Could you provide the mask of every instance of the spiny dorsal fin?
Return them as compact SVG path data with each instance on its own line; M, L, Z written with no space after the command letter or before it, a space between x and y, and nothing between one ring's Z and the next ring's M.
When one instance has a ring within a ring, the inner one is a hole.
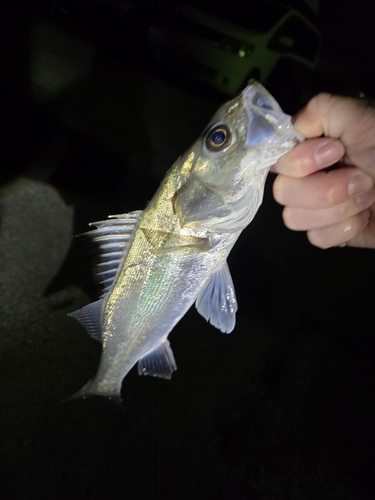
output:
M99 251L97 269L97 273L102 279L103 288L101 298L105 296L112 285L118 271L120 264L125 258L134 239L135 234L138 228L142 211L135 211L128 213L110 216L107 220L90 223L96 229L87 232L82 235L91 238L91 241L95 244Z
M208 321L214 326L224 333L229 333L234 329L235 323L235 316L237 309L237 302L233 283L227 263L225 263L223 267L214 273L204 290L198 296L195 304L198 312Z

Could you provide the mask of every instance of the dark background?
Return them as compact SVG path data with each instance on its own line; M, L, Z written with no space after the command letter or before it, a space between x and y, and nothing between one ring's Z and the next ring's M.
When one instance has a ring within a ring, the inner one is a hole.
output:
M170 381L139 377L133 369L123 382L124 411L102 398L59 404L89 380L99 364L100 346L67 314L96 298L97 290L84 249L71 245L71 236L86 230L88 222L144 207L172 162L195 139L223 98L176 77L171 79L152 58L145 36L148 24L171 9L171 2L142 2L143 13L129 24L118 13L113 2L45 2L3 2L0 7L0 82L1 136L0 201L0 398L0 496L5 499L188 499L367 500L374 496L375 345L374 340L374 251L336 248L324 251L311 247L303 233L292 233L283 226L280 207L272 200L272 177L267 182L265 200L257 216L233 250L229 262L239 302L237 325L232 335L223 335L206 323L193 308L169 336L179 369ZM300 98L305 99L322 90L355 96L362 92L374 97L374 9L361 0L322 2L317 22L324 39L319 67ZM282 103L289 114L300 106L298 101ZM256 16L256 2L248 2L250 12ZM282 88L291 84L287 79L279 83ZM241 8L229 1L225 8Z

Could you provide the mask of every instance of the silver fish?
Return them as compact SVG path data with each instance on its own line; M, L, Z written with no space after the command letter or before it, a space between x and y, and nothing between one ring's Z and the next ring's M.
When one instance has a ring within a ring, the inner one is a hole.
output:
M199 313L214 326L226 334L234 330L237 301L226 259L243 229L252 221L262 201L264 185L269 168L280 156L294 148L303 138L292 128L290 116L284 114L275 99L258 82L252 81L239 95L221 106L197 141L172 166L145 210L110 216L107 220L91 224L97 228L88 233L101 248L100 274L105 288L101 299L70 314L84 326L92 337L103 342L102 355L97 374L76 395L81 396L98 395L119 398L123 378L138 361L138 374L169 378L177 366L167 336L194 303Z

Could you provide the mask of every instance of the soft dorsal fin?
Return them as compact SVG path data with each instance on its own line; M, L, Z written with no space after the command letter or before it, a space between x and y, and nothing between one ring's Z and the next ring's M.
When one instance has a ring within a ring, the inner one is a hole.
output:
M170 379L172 374L177 368L172 350L168 340L165 341L138 361L138 375L146 375Z
M97 247L99 251L97 269L97 273L102 279L101 283L103 287L101 298L105 296L113 283L121 262L125 259L133 240L138 227L142 211L136 211L128 213L110 216L107 220L90 223L96 229L87 232L82 235L91 238L91 240Z
M208 321L214 326L224 333L229 333L234 329L235 323L235 316L237 309L237 302L233 283L227 263L225 263L222 268L215 272L205 288L198 296L195 304L198 312Z

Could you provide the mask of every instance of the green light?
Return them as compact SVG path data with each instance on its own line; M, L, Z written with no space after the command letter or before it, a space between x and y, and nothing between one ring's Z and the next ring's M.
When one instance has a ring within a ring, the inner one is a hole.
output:
M245 50L241 49L238 51L239 58L240 57L245 57L246 53Z

